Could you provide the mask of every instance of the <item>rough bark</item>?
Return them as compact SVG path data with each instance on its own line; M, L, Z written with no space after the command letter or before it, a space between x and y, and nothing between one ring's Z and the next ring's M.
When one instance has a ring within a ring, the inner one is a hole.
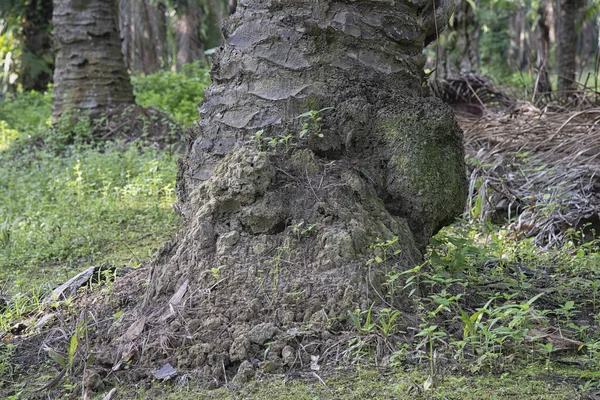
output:
M52 0L30 0L25 3L25 8L22 31L23 45L23 52L21 57L22 69L21 80L24 91L32 90L43 91L47 89L48 85L52 80L54 61L50 28L52 17L53 7Z
M559 29L557 41L558 41L558 85L557 89L559 98L565 99L569 97L577 87L576 78L576 73L577 63L576 59L577 49L577 32L576 21L580 11L584 4L584 0L560 0Z
M424 43L433 34L423 21L430 18L431 3L407 0L390 2L368 0L311 2L296 0L241 0L225 31L225 45L214 60L212 83L201 106L197 136L187 157L181 160L178 186L179 208L186 220L184 230L154 260L145 302L134 318L153 322L152 329L143 334L145 344L144 359L160 358L221 382L245 360L256 359L272 362L276 368L294 367L295 351L310 365L310 357L332 346L330 330L348 329L348 311L388 303L407 311L401 324L410 325L410 304L401 288L384 284L388 276L419 263L428 238L463 212L466 187L462 134L450 109L436 98L422 98ZM387 263L366 263L374 251L369 245L396 237L389 254L400 252ZM274 148L255 135L258 130L280 143ZM161 348L186 346L177 357ZM322 110L312 118L297 116L310 110ZM129 349L127 333L121 343L120 352ZM306 123L306 136L298 134ZM311 354L303 346L311 342ZM268 341L268 361L264 349ZM291 133L286 146L284 138Z
M391 153L399 143L384 132L406 129L408 119L416 125L414 137L424 141L411 146L432 146L446 134L455 131L451 115L432 117L446 109L431 99L420 99L424 60L422 49L429 32L420 25L422 7L409 1L392 6L386 3L376 4L366 1L358 1L351 5L326 2L310 7L291 1L283 3L246 1L240 3L226 30L226 46L216 58L212 76L214 83L206 92L206 100L200 108L201 137L195 142L182 174L180 193L184 202L198 183L209 178L219 160L258 131L264 129L269 137L298 129L298 121L295 117L310 108L334 107L327 117L327 138L311 144L317 154L334 159L347 156L373 178L377 189L392 208L409 219L423 241L462 209L461 201L448 196L448 202L432 192L452 194L459 185L454 179L427 182L424 176L402 176L389 168ZM438 138L429 141L415 133L420 123L426 125L435 121L447 122L448 126L430 127L431 131L439 130ZM419 181L430 186L425 193L417 187ZM433 158L423 152L423 161L434 162ZM411 186L417 196L411 196L406 186ZM439 143L442 148L453 143ZM424 205L432 200L440 203ZM450 160L457 155L448 153ZM386 154L381 150L391 147Z
M135 72L150 74L159 70L166 60L167 29L166 20L166 9L163 3L152 3L147 0L119 0L119 26L122 42L122 51L124 56L126 67Z
M116 3L112 0L55 0L53 16L54 34L57 50L55 65L53 114L57 116L68 108L90 110L95 110L110 106L133 103L134 99L128 75L123 60L116 16Z

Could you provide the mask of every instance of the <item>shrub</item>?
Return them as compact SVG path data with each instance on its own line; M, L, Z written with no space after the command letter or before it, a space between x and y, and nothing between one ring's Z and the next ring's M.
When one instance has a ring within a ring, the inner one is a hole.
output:
M144 107L153 107L166 113L178 123L182 125L189 125L198 118L197 106L204 96L204 90L210 83L209 68L199 62L184 65L181 72L162 71L151 75L133 75L131 78L137 103Z

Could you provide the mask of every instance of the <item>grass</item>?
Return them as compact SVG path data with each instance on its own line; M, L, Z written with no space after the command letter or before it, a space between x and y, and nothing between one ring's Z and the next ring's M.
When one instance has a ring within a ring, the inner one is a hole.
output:
M144 239L152 238L157 244L172 232L179 222L170 205L175 201L174 186L176 166L172 155L134 145L108 144L101 149L74 149L66 156L59 158L43 150L18 158L0 153L0 180L3 189L0 193L0 214L6 236L0 243L0 277L4 282L4 291L21 292L39 284L52 285L64 280L85 265L114 260L114 255L123 253L125 244L136 249L128 258L147 258L149 249L140 254L139 247L145 244Z
M136 267L151 256L177 229L181 220L171 207L175 200L176 156L169 152L162 152L143 142L128 143L120 142L89 143L90 124L87 119L62 120L51 128L51 91L44 93L30 92L7 98L0 105L0 252L0 294L8 301L0 316L0 329L7 331L16 322L40 310L42 300L51 289L89 266L109 263L118 267L125 266Z
M218 400L241 399L317 400L338 399L396 399L409 400L416 399L497 400L511 398L527 400L565 400L575 398L573 387L564 383L565 377L576 383L581 375L576 368L559 366L555 369L546 369L543 364L534 364L526 367L515 368L501 375L489 374L467 375L451 374L442 379L435 391L422 391L420 385L428 376L420 372L394 372L372 368L360 368L334 371L329 377L322 376L323 382L311 374L283 376L260 376L244 387L234 387L209 390L198 388L193 384L183 385L172 382L154 385L150 388L142 388L120 387L118 392L125 398L137 399L158 398L167 400L176 399L213 399ZM101 399L105 392L96 398Z

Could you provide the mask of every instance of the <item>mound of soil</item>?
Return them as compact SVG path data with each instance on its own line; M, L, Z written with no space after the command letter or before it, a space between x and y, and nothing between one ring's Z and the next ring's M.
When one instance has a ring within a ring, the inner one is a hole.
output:
M176 144L181 153L185 148L185 143L182 139L182 133L181 129L168 115L161 111L136 105L128 105L126 106L110 107L102 110L91 115L90 118L93 122L92 131L93 140L103 141L110 140L124 140L128 142L139 140L143 140L149 142L162 149Z
M405 298L390 295L395 288L385 285L385 275L420 262L421 256L405 220L389 213L370 185L347 165L319 161L308 148L293 152L290 165L281 165L279 157L249 148L242 148L227 155L216 169L214 176L192 193L193 215L189 215L187 225L173 243L163 248L152 263L150 281L143 305L128 315L126 328L115 344L114 337L97 337L100 353L110 355L110 359L96 360L112 368L125 356L133 352L139 355L138 365L151 372L168 363L208 383L226 383L239 373L248 376L248 364L271 372L311 366L311 357L319 356L323 363L335 358L335 352L327 352L341 343L337 333L349 330L348 311L383 306L388 302L402 309L411 309ZM374 254L370 244L399 237L388 249L389 263L365 264Z

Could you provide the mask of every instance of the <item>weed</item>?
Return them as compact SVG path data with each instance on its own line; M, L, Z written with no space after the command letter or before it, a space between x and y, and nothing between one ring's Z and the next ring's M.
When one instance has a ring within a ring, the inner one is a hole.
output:
M307 225L305 228L304 224L304 220L299 223L291 226L293 232L296 236L297 240L299 241L304 237L308 236L316 232L316 230L317 224L313 224Z
M299 137L302 138L309 135L313 135L318 137L323 138L322 130L323 112L333 109L333 107L328 107L318 110L311 110L300 115L296 118L300 120L302 124L302 127L299 133Z

